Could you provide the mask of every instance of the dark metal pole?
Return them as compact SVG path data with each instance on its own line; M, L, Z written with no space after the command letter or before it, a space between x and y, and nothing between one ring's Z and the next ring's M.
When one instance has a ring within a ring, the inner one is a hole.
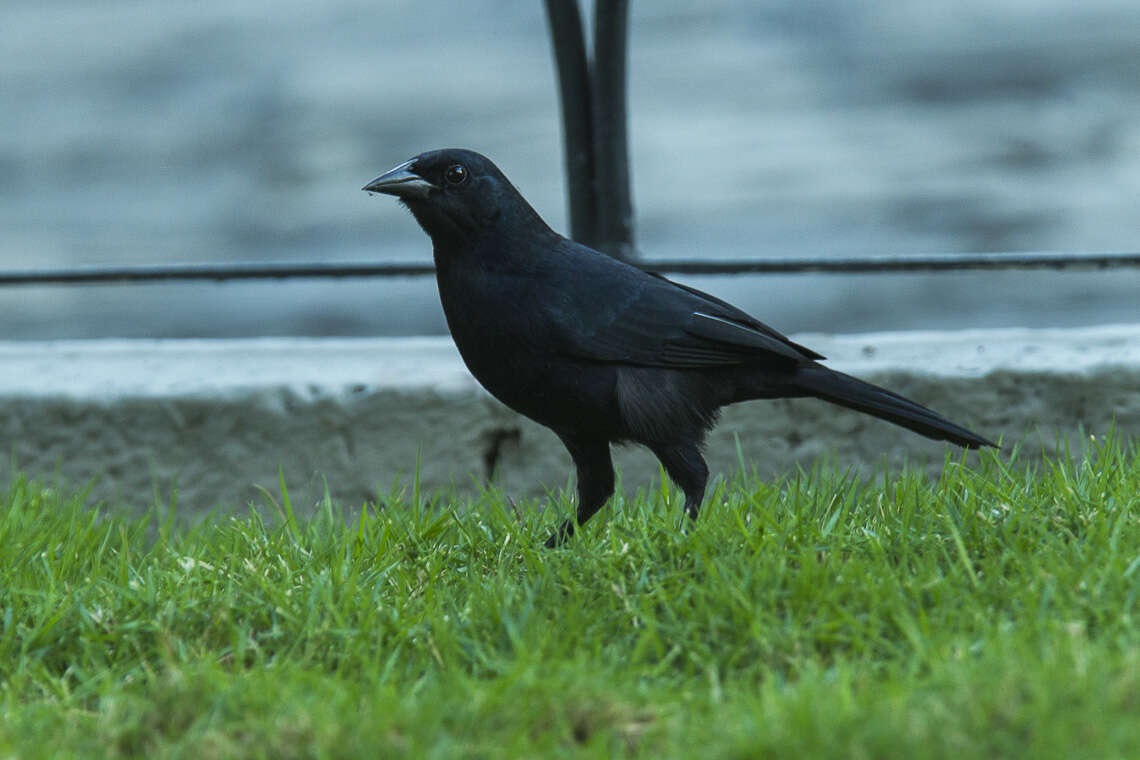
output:
M546 9L558 76L564 137L564 158L566 167L571 238L591 247L598 245L595 141L593 132L591 79L584 38L584 32L577 0L546 0Z
M593 68L593 105L597 199L598 236L600 249L621 260L632 261L636 259L629 165L626 97L627 91L628 27L629 0L597 0L595 9L594 63Z

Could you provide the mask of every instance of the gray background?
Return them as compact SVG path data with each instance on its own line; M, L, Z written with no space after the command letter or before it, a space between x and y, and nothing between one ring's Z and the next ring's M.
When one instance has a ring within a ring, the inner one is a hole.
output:
M491 155L555 228L565 229L558 105L544 14L540 2L467 2L202 0L193 4L132 0L6 0L0 36L0 267L274 260L428 260L428 240L390 198L370 198L358 188L382 170L424 149L465 145ZM630 73L631 146L639 247L646 257L734 257L1021 250L1135 250L1140 231L1140 4L1126 0L969 0L879 3L862 0L705 1L633 2ZM0 289L0 338L438 333L445 330L430 278L420 280ZM737 302L784 331L849 331L992 325L1065 325L1136 321L1140 274L1129 271L1104 274L1003 273L925 276L692 278L693 283Z

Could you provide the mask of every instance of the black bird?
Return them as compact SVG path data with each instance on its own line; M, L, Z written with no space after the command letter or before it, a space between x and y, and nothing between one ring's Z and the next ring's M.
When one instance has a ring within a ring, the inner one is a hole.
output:
M602 507L615 489L610 444L632 442L649 447L685 495L684 510L690 518L697 518L709 473L700 449L722 406L756 398L815 397L887 420L925 436L972 448L995 444L904 397L820 365L821 356L716 297L627 264L556 234L490 160L470 150L449 149L423 153L379 176L362 189L397 196L431 238L440 297L451 334L469 370L488 391L506 405L554 431L568 449L577 469L578 506L576 520L566 520L546 542L551 547L561 544Z

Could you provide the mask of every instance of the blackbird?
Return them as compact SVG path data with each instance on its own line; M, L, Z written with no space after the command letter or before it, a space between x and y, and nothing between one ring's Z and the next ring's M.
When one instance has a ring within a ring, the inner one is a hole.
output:
M684 512L697 518L709 473L700 449L722 406L754 399L813 397L878 417L931 438L974 449L995 444L929 409L892 392L823 366L821 356L726 302L704 292L645 271L556 234L489 159L470 150L448 149L422 153L372 180L362 189L396 196L431 238L439 292L449 330L466 365L486 390L509 407L551 429L567 448L577 469L578 512L551 535L546 546L560 545L603 506L615 488L610 444L637 443L650 449L685 495Z

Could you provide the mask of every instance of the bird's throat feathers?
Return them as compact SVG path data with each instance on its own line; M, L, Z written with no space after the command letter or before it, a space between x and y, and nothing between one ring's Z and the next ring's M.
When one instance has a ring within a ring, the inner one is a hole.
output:
M468 266L474 266L486 271L531 271L544 257L535 253L556 249L561 238L543 222L537 214L528 208L537 224L522 226L506 223L510 213L503 213L498 209L475 225L468 219L454 219L440 214L439 210L414 201L404 203L431 239L436 268L457 266L460 272ZM520 230L528 230L527 234L520 234Z

